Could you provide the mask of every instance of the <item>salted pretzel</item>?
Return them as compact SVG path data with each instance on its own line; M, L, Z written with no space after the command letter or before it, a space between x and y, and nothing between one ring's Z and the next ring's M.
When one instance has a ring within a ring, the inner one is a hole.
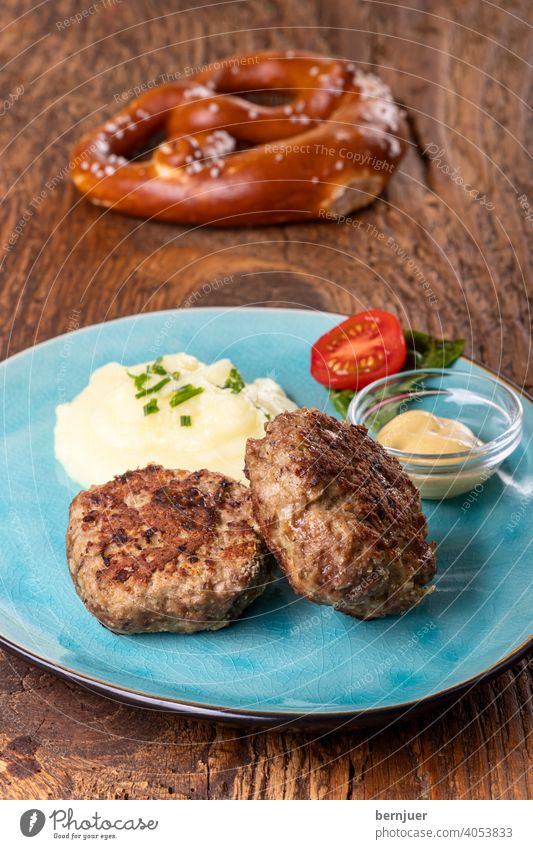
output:
M230 58L184 82L169 83L145 92L108 121L84 136L74 148L72 177L78 189L99 205L135 216L191 224L250 226L310 218L340 216L370 203L382 191L405 151L405 127L403 113L394 103L387 87L374 75L362 73L344 61L290 51L285 53L266 52ZM290 102L272 106L259 105L233 93L267 92L290 94ZM152 147L149 158L142 158L137 152L161 131L166 139Z

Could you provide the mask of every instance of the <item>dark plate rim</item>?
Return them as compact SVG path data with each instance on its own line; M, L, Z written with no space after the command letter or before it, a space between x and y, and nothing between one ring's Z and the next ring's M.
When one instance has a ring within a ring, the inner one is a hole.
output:
M490 681L533 651L533 634L516 649L483 671L448 688L428 695L421 699L387 706L360 710L292 712L242 709L208 705L153 695L144 694L81 674L32 653L0 635L0 647L14 655L65 680L74 682L85 689L116 701L140 708L173 713L185 717L206 720L217 720L230 724L278 726L278 730L286 730L292 727L322 728L343 727L361 727L384 724L388 721L412 715L440 703L445 703L460 696L480 683Z
M388 720L411 714L436 703L448 701L480 683L494 678L533 651L533 634L511 652L480 672L443 690L431 693L421 699L386 706L359 710L331 711L313 711L255 710L211 705L147 694L89 676L40 656L12 641L0 634L0 647L19 657L64 679L72 681L89 690L109 698L142 708L175 713L192 718L218 720L229 723L272 726L278 723L285 728L290 726L327 727L343 724L352 726L384 723ZM523 398L533 403L533 397L525 390L508 378L502 376L473 358L462 355L463 359L508 385ZM239 310L285 312L287 308L243 307L220 308L214 307L197 308L221 313ZM2 362L2 366L9 361L62 337L58 335L15 354ZM311 313L337 317L341 320L346 316L325 311L301 309L295 309L290 312ZM113 323L139 317L134 315L120 317L105 324ZM161 310L141 315L152 316L156 313L167 314L175 310ZM96 324L78 329L76 333L100 326Z

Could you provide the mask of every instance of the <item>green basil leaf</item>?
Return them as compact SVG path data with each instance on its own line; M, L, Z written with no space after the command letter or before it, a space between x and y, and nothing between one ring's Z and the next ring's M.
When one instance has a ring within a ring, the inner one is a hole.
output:
M335 409L343 418L347 418L348 409L351 401L356 394L354 390L330 390L329 394L331 402Z
M407 330L404 334L407 346L407 357L403 369L438 368L447 368L464 352L465 339L448 340L436 338L424 332L412 330Z

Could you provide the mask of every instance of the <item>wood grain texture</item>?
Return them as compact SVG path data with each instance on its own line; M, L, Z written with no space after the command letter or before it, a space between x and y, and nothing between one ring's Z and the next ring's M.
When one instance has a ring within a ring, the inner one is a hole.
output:
M178 306L253 304L301 306L349 312L366 305L396 310L406 324L450 336L465 335L468 352L531 390L531 272L527 259L532 230L519 199L524 193L533 206L528 155L531 131L527 101L531 88L531 6L526 0L509 3L413 0L410 5L391 2L248 0L207 4L169 0L102 1L80 22L63 23L84 4L48 1L33 10L34 2L6 0L2 6L0 44L4 103L0 124L2 190L0 324L3 357L71 328L131 313ZM319 223L248 230L210 231L136 221L100 211L80 198L68 179L69 148L80 131L114 112L124 91L235 53L273 47L296 47L346 56L380 73L409 112L410 142L407 156L383 198L347 224ZM378 732L310 735L238 730L127 708L63 682L12 657L0 654L0 795L4 798L526 798L531 796L531 668L526 661L439 712ZM460 176L471 193L455 181Z

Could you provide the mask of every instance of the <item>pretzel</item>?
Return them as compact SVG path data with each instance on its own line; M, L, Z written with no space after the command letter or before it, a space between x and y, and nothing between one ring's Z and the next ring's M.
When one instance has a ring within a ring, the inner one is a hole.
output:
M234 57L185 81L165 84L141 95L108 121L82 137L72 152L72 177L78 189L94 203L130 215L181 223L250 226L321 217L337 217L367 205L382 191L405 151L405 124L402 110L395 105L387 87L374 75L362 73L344 61L290 51L282 54L271 52ZM271 106L259 105L233 93L262 92L290 93L290 103ZM166 139L154 147L148 160L134 156L137 150L162 130Z

